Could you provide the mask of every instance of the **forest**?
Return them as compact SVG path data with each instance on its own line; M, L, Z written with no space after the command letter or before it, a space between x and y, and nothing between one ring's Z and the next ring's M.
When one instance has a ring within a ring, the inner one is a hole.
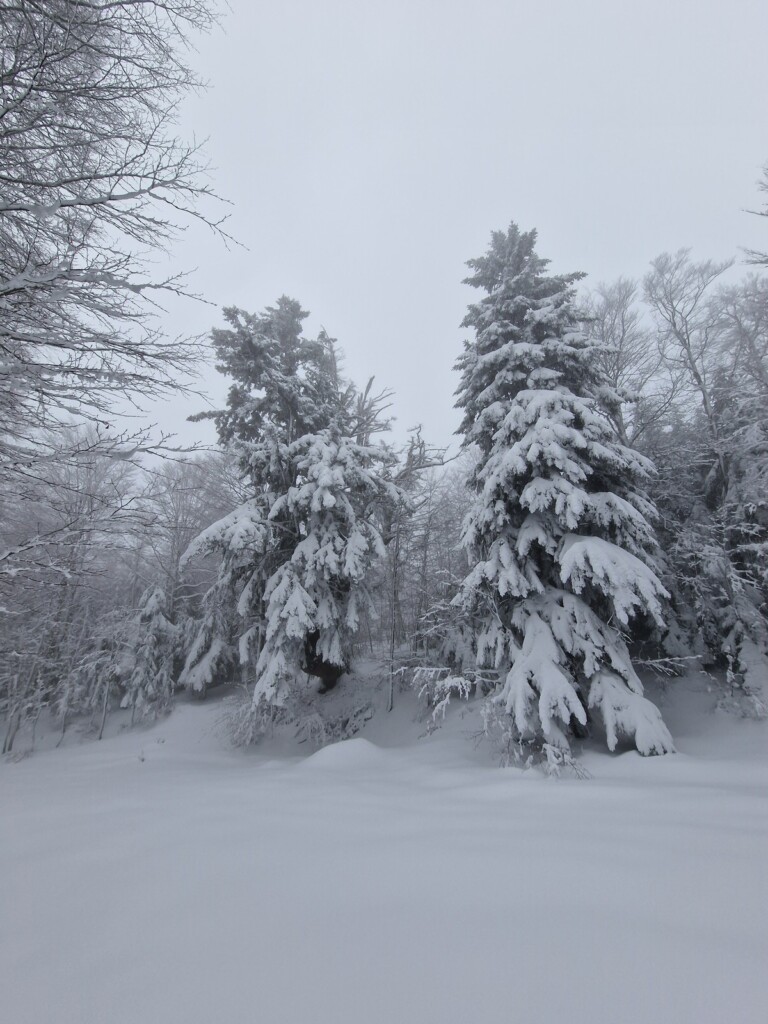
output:
M452 700L483 700L485 726L504 763L571 764L571 744L595 733L612 749L626 740L644 754L671 752L674 741L653 703L644 698L638 668L672 680L694 667L711 674L721 707L741 716L764 717L768 654L768 285L760 252L728 262L698 261L685 249L655 257L642 281L620 276L590 289L581 273L553 274L538 250L537 232L512 224L492 233L487 251L467 262L476 296L463 320L464 348L455 364L460 447L451 453L416 430L398 441L389 429L398 396L376 382L348 380L341 345L325 331L308 337L299 298L282 295L260 312L229 306L200 337L168 338L156 313L162 295L188 293L184 277L153 277L151 253L169 249L186 219L201 219L225 245L233 228L205 176L202 152L173 135L172 108L198 81L181 56L189 33L211 29L215 15L201 2L158 5L4 4L2 156L2 498L0 710L4 723L3 753L33 746L37 721L100 738L116 708L138 725L170 713L178 693L205 694L234 683L230 728L235 743L251 743L276 726L289 725L319 744L351 735L374 713L369 691L355 685L355 660L373 659L389 707L403 688L414 687L434 725ZM186 446L126 417L149 398L169 398L207 357L228 383L226 406L191 418L213 420L219 444ZM342 678L345 697L324 698Z

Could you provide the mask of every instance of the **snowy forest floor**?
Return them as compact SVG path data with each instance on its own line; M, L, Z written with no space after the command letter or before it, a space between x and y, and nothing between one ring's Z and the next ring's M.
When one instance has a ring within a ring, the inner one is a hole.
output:
M658 697L680 753L662 758L583 752L591 780L550 779L535 771L496 768L493 750L466 737L478 723L456 706L442 729L422 740L413 696L399 693L394 712L377 714L357 737L306 755L306 748L276 741L245 751L229 748L219 726L222 702L181 703L169 718L153 726L0 764L0 876L4 890L0 934L1 1018L19 1024L209 1024L248 1021L264 1024L450 1024L472 1020L510 1024L762 1024L768 1017L768 723L735 719L715 711L703 677L690 676Z

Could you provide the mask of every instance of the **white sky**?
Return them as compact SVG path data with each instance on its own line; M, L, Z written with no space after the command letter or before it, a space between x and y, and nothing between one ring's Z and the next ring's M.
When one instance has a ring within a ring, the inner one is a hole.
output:
M491 232L515 220L522 229L538 228L540 253L559 271L586 270L591 284L621 275L641 276L655 254L686 246L699 258L739 256L740 246L768 249L768 221L743 212L762 203L755 184L768 157L768 0L637 0L460 0L232 0L221 30L201 42L194 63L211 84L208 92L187 102L182 131L206 138L217 190L234 204L229 226L247 250L226 250L203 231L189 230L175 251L180 265L197 268L193 286L217 306L232 304L257 312L285 292L311 311L310 332L324 325L345 350L347 372L361 383L371 374L396 392L398 431L422 421L427 438L446 445L457 424L452 365L461 348L460 320L474 292L461 284L467 259L484 253ZM186 440L212 438L210 427L182 423L196 403L152 412L162 425L176 428ZM215 307L173 309L170 330L200 330L223 323ZM212 372L209 391L221 403L225 389Z

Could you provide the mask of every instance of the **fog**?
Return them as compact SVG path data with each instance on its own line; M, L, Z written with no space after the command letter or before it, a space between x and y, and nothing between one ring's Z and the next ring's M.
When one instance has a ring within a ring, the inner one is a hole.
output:
M167 319L169 331L203 331L221 322L220 306L231 304L256 312L285 292L311 310L310 331L325 326L345 350L347 373L362 382L371 374L394 391L398 433L419 421L435 443L448 444L458 419L451 401L456 382L452 367L464 337L459 325L472 291L461 284L465 261L484 252L490 233L514 220L524 229L538 228L540 252L559 270L588 272L587 285L622 275L640 276L657 253L690 246L697 257L743 258L742 247L768 248L768 222L745 212L761 205L755 182L768 156L766 125L768 6L761 0L617 4L613 2L358 2L295 0L267 4L233 0L218 31L201 41L194 62L209 83L209 91L186 102L181 130L207 140L213 184L231 202L229 228L242 246L226 249L203 228L188 231L173 254L178 266L196 270L191 283L213 306L176 305ZM187 440L214 438L209 425L185 425L183 417L202 406L198 399L151 412ZM216 404L225 390L213 370L203 382Z

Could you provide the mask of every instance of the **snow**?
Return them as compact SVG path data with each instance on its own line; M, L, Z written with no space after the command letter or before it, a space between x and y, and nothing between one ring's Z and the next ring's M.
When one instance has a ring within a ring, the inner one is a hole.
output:
M612 543L598 537L569 534L564 537L559 559L561 581L570 584L577 595L582 592L587 582L599 589L610 598L617 619L624 625L628 624L636 610L647 610L659 625L663 626L663 613L661 599L670 597L651 569L636 556Z
M768 1002L768 917L765 906L768 853L768 725L712 711L716 698L694 677L674 684L660 704L681 753L649 760L632 751L613 756L587 749L581 759L593 778L552 780L535 771L496 768L491 750L466 739L478 724L473 714L452 703L443 728L420 740L411 696L400 694L392 715L376 714L360 736L316 752L277 739L249 751L231 749L220 731L221 703L181 703L169 718L152 727L0 764L2 927L0 931L0 1003L4 1020L20 1024L203 1024L242 1021L288 1024L450 1024L474 1020L512 1024L755 1024L765 1021Z

